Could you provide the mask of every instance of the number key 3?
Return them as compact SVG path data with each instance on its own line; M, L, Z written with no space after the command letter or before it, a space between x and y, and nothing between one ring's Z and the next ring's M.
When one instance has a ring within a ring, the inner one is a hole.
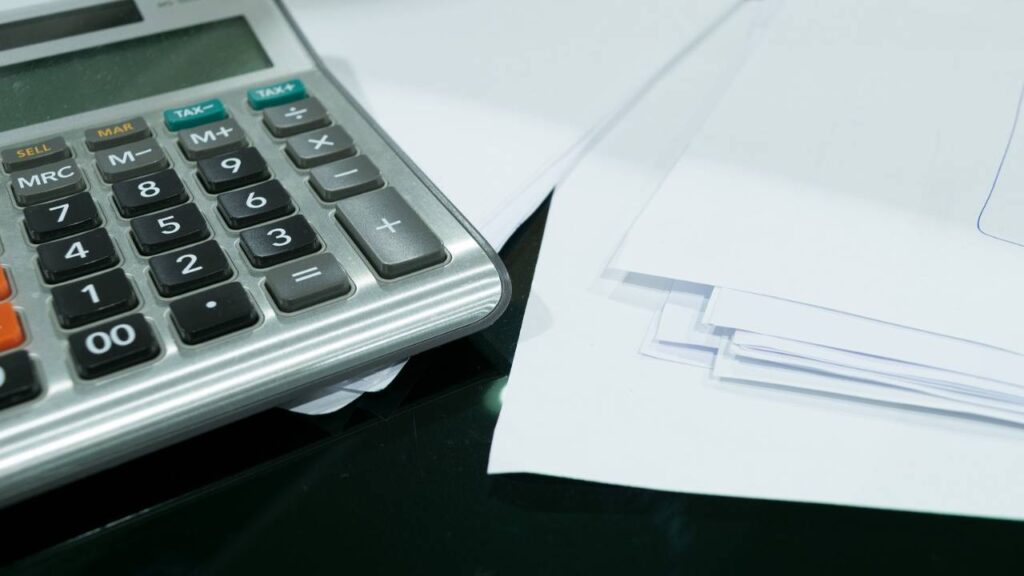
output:
M241 232L241 238L243 250L253 265L258 268L264 268L320 250L320 242L315 232L303 216L297 215Z

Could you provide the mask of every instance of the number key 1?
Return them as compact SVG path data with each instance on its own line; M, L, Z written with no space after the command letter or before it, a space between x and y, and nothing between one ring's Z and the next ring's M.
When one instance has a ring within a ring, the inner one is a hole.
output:
M157 173L126 181L113 184L112 188L119 211L125 217L135 217L186 202L188 198L181 180L172 168Z
M55 309L60 324L65 328L74 328L133 309L137 304L137 297L123 270L116 269L73 283L56 287L52 291Z

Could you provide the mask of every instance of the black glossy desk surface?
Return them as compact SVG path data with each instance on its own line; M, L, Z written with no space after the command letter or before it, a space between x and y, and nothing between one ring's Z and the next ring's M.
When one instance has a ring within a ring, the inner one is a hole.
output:
M364 396L357 404L327 417L305 417L278 410L261 414L0 512L0 566L4 572L52 574L354 574L377 573L422 574L871 573L1024 573L1024 524L822 506L674 494L531 476L486 476L489 446L546 216L544 207L509 244L504 255L514 279L515 297L507 315L487 332L416 357L385 392Z

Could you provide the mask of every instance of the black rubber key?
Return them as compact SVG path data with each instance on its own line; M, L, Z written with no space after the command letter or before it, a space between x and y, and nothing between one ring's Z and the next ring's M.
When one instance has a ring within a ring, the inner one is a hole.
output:
M197 164L199 175L205 187L211 192L219 192L254 183L269 177L269 173L265 160L255 148L249 147L240 150L201 160Z
M28 207L24 211L26 230L31 241L35 243L45 242L61 238L91 229L100 225L101 221L96 207L89 193L82 192L57 201Z
M39 267L46 282L51 283L61 282L116 265L119 259L109 236L104 229L96 229L80 235L43 244L38 247Z
M165 211L131 220L132 233L139 251L144 255L152 255L205 239L210 236L210 232L200 211L195 204L188 204Z
M69 338L71 352L78 374L84 378L97 378L156 357L160 352L159 343L151 327L141 314L133 314L72 334Z
M233 229L239 229L248 227L291 214L295 208L289 195L277 180L272 180L255 186L222 194L217 197L219 211L226 223Z
M259 318L255 308L246 292L239 283L234 282L212 288L208 290L176 300L170 304L172 318L182 340L189 344L197 344L244 328L255 324Z
M320 242L315 232L303 216L298 215L241 232L241 237L243 250L253 265L258 268L265 268L315 252L320 249Z
M65 328L74 328L133 309L138 302L135 292L122 269L115 269L96 276L62 286L55 287L52 291L54 307L60 324Z
M170 169L127 181L113 183L112 188L119 211L124 217L135 217L180 204L188 201L188 196L180 179L174 170Z
M150 269L153 280L160 294L166 297L175 296L231 278L232 270L225 255L216 241L211 240L181 250L154 257L150 261Z
M41 391L41 387L36 375L32 362L27 351L18 351L0 356L0 409L23 403L36 397Z

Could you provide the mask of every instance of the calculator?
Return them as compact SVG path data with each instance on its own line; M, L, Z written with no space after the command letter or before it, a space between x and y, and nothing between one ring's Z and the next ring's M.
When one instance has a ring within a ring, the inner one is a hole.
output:
M0 12L0 482L1 506L284 401L299 393L369 371L488 326L505 309L509 295L508 276L493 250L326 70L281 5L271 0L172 0L72 1L22 6Z

